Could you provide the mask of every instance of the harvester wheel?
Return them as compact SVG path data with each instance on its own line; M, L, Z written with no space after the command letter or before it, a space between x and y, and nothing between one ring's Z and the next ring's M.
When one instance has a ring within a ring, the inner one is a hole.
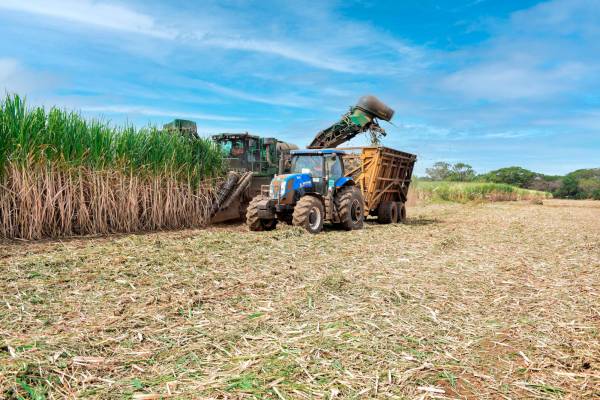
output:
M406 207L404 202L397 202L398 216L398 223L404 223L406 220L407 215L406 214Z
M239 211L240 209L240 219L243 223L244 222L246 221L246 217L249 205L249 203L247 200L243 200L240 204Z
M294 208L292 223L295 226L300 226L305 228L310 233L316 234L322 231L324 219L324 208L322 202L317 198L309 195L305 195L299 200Z
M382 224L386 224L395 223L398 221L398 212L397 203L392 201L385 201L380 204L378 208L378 223Z
M342 188L336 199L336 206L339 213L341 227L346 230L362 229L364 220L364 201L360 189L354 186L349 186L351 187Z
M275 219L270 220L266 219L262 219L258 218L258 204L262 201L268 199L264 196L257 196L249 203L246 214L246 223L251 231L269 231L275 229L277 224L277 220Z

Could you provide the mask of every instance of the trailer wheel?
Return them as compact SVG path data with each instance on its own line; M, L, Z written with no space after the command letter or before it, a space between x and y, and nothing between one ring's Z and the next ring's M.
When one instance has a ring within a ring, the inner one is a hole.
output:
M268 199L264 196L257 196L249 203L246 214L246 223L251 231L269 231L275 229L277 224L277 219L268 220L270 219L262 219L258 218L258 204L262 201Z
M336 204L339 214L341 227L346 230L354 230L363 228L364 216L364 202L361 190L354 186L349 186L351 187L342 188L336 199Z
M385 224L396 223L398 220L398 212L397 203L392 201L387 201L381 203L378 208L378 222L381 224Z
M398 216L398 223L404 223L406 220L407 215L406 214L406 207L404 202L397 202Z
M323 228L324 216L324 210L322 202L317 198L309 195L305 195L299 200L294 208L292 223L295 226L300 226L306 229L310 233L315 234L320 232Z

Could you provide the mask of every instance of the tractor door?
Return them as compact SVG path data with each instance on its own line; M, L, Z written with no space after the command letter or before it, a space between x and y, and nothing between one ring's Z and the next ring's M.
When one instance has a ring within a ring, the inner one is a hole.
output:
M335 182L343 176L343 166L341 156L334 154L325 157L325 161L326 181L327 191L335 191Z

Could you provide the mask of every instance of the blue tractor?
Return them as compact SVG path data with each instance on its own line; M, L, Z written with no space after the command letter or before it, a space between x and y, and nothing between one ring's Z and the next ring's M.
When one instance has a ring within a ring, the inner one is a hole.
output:
M271 182L268 195L264 193L252 199L247 211L247 223L251 231L265 231L274 229L279 221L304 228L311 233L319 233L323 228L323 222L329 221L347 230L362 229L364 219L364 200L361 190L356 186L352 177L345 176L344 165L344 151L335 149L306 149L292 151L289 168L291 173L275 176Z

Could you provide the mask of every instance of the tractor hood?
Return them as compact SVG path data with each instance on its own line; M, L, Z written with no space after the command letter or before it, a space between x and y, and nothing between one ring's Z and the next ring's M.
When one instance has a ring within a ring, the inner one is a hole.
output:
M293 203L293 199L294 193L312 189L313 185L313 177L309 174L304 174L290 174L276 175L271 182L269 193L269 197L275 199L280 200L284 203Z

